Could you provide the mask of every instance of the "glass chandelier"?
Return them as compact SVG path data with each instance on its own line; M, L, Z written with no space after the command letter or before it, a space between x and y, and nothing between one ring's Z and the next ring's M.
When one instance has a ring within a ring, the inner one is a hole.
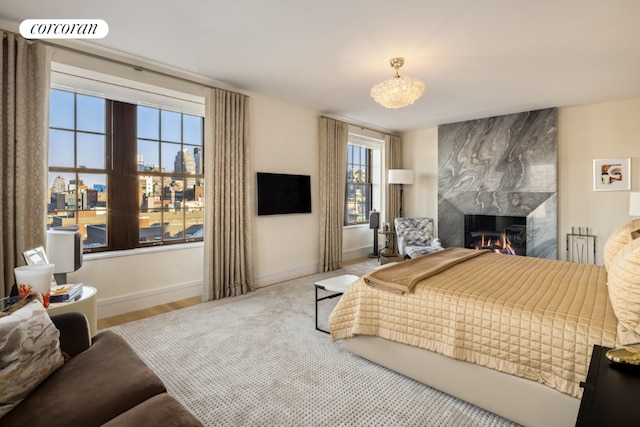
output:
M394 68L396 73L394 77L377 84L372 88L370 93L373 99L378 103L387 108L395 109L407 106L413 104L417 99L421 97L425 90L425 86L423 82L414 78L408 77L401 77L398 72L399 68L403 66L405 58L397 57L390 60L390 65Z

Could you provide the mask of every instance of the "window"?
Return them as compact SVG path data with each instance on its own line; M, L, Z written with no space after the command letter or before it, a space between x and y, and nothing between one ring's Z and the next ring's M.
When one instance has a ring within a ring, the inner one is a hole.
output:
M142 106L52 88L50 110L50 131L48 227L76 224L80 226L85 251L129 249L137 247L202 240L204 219L203 121L199 116L157 108Z
M137 106L137 168L139 183L139 220L140 226L139 230L140 242L161 242L202 238L204 219L204 179L202 163L203 120L199 117L142 106Z
M347 148L347 173L346 186L345 225L367 224L369 220L369 214L372 208L372 149L350 142Z
M83 234L83 241L85 248L94 248L108 246L105 231L108 226L108 200L107 189L109 141L107 134L107 100L58 90L51 90L50 101L49 156L49 198L47 224L48 228L78 224Z

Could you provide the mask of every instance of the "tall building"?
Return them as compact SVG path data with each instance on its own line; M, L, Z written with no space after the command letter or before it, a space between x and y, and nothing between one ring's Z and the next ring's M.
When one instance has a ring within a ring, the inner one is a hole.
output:
M53 183L51 189L52 194L61 193L63 193L67 191L66 186L65 179L66 178L62 175L55 178Z
M194 174L197 172L196 163L196 159L193 153L185 149L181 149L176 155L174 163L174 172L190 174ZM185 180L185 187L188 188L193 187L196 183L196 178L189 178Z

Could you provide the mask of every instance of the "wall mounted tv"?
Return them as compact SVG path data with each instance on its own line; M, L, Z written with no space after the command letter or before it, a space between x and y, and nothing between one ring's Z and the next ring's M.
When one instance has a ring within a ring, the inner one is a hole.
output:
M303 213L311 213L311 199L310 176L306 175L297 175L257 172L258 215L269 215Z

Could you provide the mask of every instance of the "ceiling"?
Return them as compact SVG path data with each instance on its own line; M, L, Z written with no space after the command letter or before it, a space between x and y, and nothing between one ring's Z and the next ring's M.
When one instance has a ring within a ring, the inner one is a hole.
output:
M247 93L261 95L359 123L398 132L416 130L458 121L555 106L559 107L640 97L640 0L393 0L326 0L322 1L264 0L186 0L115 0L96 2L81 0L3 0L0 4L0 26L16 33L20 21L30 18L101 18L110 25L107 38L90 42L96 47L128 55L133 63L138 58L203 76ZM369 94L371 86L394 75L388 59L399 55L406 58L400 74L422 79L426 85L425 95L411 106L392 111L374 103Z

